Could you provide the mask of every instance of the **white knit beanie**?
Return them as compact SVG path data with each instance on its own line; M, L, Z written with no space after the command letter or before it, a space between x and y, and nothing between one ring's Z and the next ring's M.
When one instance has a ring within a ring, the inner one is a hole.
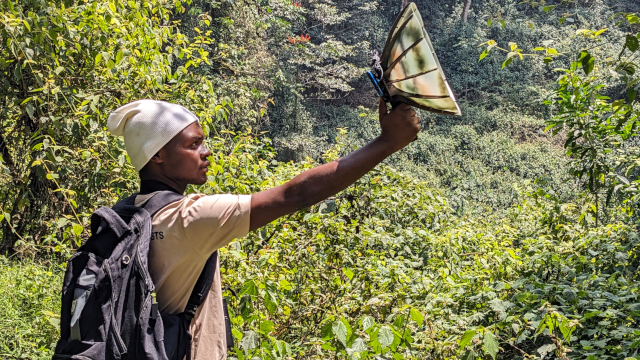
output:
M175 136L192 123L198 121L197 117L183 106L163 101L145 99L129 103L120 107L110 114L107 121L107 129L114 135L123 135L127 152L135 169L139 172L157 152Z

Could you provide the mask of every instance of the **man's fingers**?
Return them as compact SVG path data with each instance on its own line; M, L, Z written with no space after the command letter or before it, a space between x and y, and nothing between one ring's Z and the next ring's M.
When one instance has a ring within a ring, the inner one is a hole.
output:
M379 119L380 119L387 114L387 109L386 102L380 96L379 113Z

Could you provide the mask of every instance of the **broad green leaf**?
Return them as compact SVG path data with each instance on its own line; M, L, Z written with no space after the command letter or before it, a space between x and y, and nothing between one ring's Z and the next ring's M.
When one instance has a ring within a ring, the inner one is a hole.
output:
M592 311L594 312L590 312L583 315L583 317L585 320L595 316L601 313L601 311Z
M354 274L350 269L345 267L345 268L342 269L345 276L350 280L352 280Z
M476 355L474 351L471 349L470 349L465 352L465 353L461 358L461 360L474 360L476 359Z
M290 282L284 279L281 279L279 282L280 288L283 290L292 290L292 286Z
M478 62L485 58L489 53L485 48L481 54L479 58Z
M593 69L594 67L594 63L595 59L587 52L583 51L581 55L582 60L581 61L585 74L589 75Z
M639 45L638 39L636 36L632 35L627 35L626 38L626 46L631 52L635 52L638 49Z
M491 331L487 330L485 330L483 342L483 346L485 353L486 354L491 355L492 358L495 359L497 354L499 350L499 346L497 341L495 337Z
M362 319L361 326L362 324L362 330L366 332L366 331L374 325L374 318L371 316L365 315Z
M80 235L82 233L83 229L83 227L81 225L77 224L73 224L73 231L76 235Z
M412 320L416 322L418 326L421 326L422 325L424 321L424 317L422 313L419 311L413 308L411 308L410 312L410 316Z
M258 296L258 288L256 284L253 280L249 280L244 283L240 293L240 297L241 296L245 295Z
M476 334L477 332L477 330L467 330L463 335L459 343L460 349L464 349L471 341Z
M278 303L277 299L277 295L273 292L271 291L267 291L265 296L264 299L265 306L270 314L273 315L275 312L277 308Z
M342 343L345 348L347 347L347 328L343 322L339 320L338 320L334 322L332 327L332 331L336 338Z
M637 92L634 88L630 88L627 93L627 99L630 103L634 101L635 100L637 96Z
M268 320L260 322L260 332L265 335L266 335L273 331L275 327L274 323L271 321Z
M325 350L335 351L336 349L335 347L330 344L330 343L327 342L325 343L320 347Z
M345 326L347 330L347 338L350 338L353 333L353 329L348 320L344 318L341 318L340 320Z
M322 340L329 340L333 338L334 337L333 328L333 322L329 321L328 321L322 326L321 331L321 336Z
M402 337L406 342L408 344L412 344L414 341L413 337L411 335L411 330L407 328L407 330L406 328Z
M29 48L25 48L24 51L24 53L29 60L33 60L34 54L35 54L33 49Z
M394 339L394 335L392 330L387 326L382 326L379 330L377 334L377 338L380 345L383 349L389 346L393 343Z
M510 57L506 59L502 64L502 69L503 69L511 63L513 59L513 57Z
M354 340L352 345L351 347L351 351L356 352L360 352L367 351L367 347L366 342L361 338L359 337Z
M536 350L542 357L542 358L546 357L546 355L552 352L556 349L556 345L552 343L551 344L547 344L540 347Z
M560 323L559 328L566 342L567 341L569 344L570 340L570 336L572 332L572 327L571 329L568 325L569 321L565 319Z
M259 342L258 341L258 336L256 332L251 330L249 331L245 331L241 340L239 344L240 347L245 350L251 350L256 348Z
M28 103L26 107L26 110L29 116L29 117L33 118L35 113L35 109L32 103ZM45 140L47 140L46 138Z

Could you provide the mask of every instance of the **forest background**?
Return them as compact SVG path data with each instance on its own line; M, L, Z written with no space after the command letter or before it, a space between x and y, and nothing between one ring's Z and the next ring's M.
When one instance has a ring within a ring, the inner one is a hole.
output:
M463 117L445 117L419 111L423 130L416 141L336 197L273 223L222 250L223 283L236 291L229 293L236 346L229 355L238 359L417 359L432 358L497 359L537 358L640 359L640 309L638 277L638 112L639 2L610 0L442 0L417 3L450 84L460 101ZM1 0L0 5L0 250L0 358L50 358L58 335L61 280L68 256L87 238L90 213L136 191L138 176L128 162L122 140L105 132L108 113L120 105L143 97L183 104L199 116L213 154L208 184L188 191L250 193L285 182L304 169L336 159L378 135L376 94L364 75L372 50L381 50L392 23L406 1L255 0L205 0L89 1Z

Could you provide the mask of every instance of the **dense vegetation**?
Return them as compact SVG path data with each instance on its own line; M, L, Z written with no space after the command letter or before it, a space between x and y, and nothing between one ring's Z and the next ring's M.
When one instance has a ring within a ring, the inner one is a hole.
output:
M619 359L640 357L638 193L640 157L638 138L639 4L622 0L518 1L503 0L421 1L417 4L465 116L456 119L420 112L423 128L418 140L336 197L268 225L222 250L223 282L238 293L231 300L236 348L230 355L238 359L315 358L430 358L501 359L524 358ZM49 358L58 334L59 291L66 258L87 238L89 213L135 191L138 178L127 159L122 140L106 133L106 116L117 106L139 98L163 99L183 104L199 116L213 154L208 184L189 191L251 193L287 181L302 170L336 158L363 144L378 134L376 97L364 75L371 50L380 48L403 1L262 0L257 2L220 0L166 1L2 0L0 6L0 248L0 358ZM461 15L466 2L472 7L465 21Z

